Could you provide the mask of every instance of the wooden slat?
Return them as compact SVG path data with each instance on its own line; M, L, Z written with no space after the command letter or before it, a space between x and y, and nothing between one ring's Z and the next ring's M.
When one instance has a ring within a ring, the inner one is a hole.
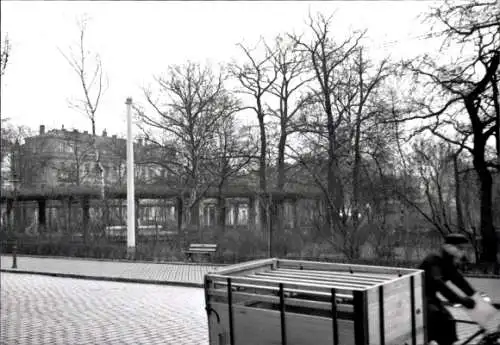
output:
M233 301L242 302L254 302L258 301L279 304L279 297L271 295L267 295L252 293L245 292L233 291ZM331 310L331 302L323 302L311 300L288 297L285 300L286 305L289 306L312 308L322 310ZM210 296L227 297L227 292L222 289L209 289L208 292ZM352 305L347 304L343 304L337 303L337 311L341 312L352 313L353 309Z
M214 252L216 251L215 247L214 249L210 248L206 249L196 248L191 248L188 250L184 252L194 252L192 253L199 252Z
M291 278L273 277L260 277L256 275L251 275L247 278L255 279L262 282L263 281L277 284L284 283L290 286L290 284L299 284L304 286L313 287L322 287L326 289L336 288L349 291L356 290L364 290L367 286L356 286L353 284L349 284L328 282L312 281L313 280Z
M299 282L308 282L322 284L335 285L336 287L341 286L348 288L354 287L361 288L365 288L374 284L368 284L354 283L343 281L339 281L332 279L324 279L312 277L294 276L288 276L270 272L258 272L248 276L250 277L255 277L253 276L272 279L278 279L282 281Z
M217 273L218 276L229 275L237 274L242 272L254 270L265 270L271 268L276 264L277 260L275 259L264 259L233 265L229 266L231 267L221 269Z
M211 250L215 250L218 248L210 247L205 248L197 247L189 247L189 250L205 250L203 251Z
M215 244L190 244L189 248L215 248L219 245Z
M279 268L291 268L300 269L301 266L304 269L310 269L336 271L352 271L356 273L372 273L379 274L377 273L385 274L398 275L409 274L417 272L419 270L413 269L379 266L355 265L323 262L311 261L295 260L279 259L277 264Z
M366 286L354 286L351 284L334 283L313 281L305 279L279 278L271 278L265 277L261 278L257 276L253 275L252 276L248 276L248 278L254 279L259 282L268 282L274 284L284 283L288 286L296 285L301 286L312 288L322 288L326 290L324 291L334 288L341 290L349 291L358 290L365 290Z
M368 314L367 295L367 291L354 291L353 294L354 318L354 336L356 345L370 345L369 333L367 328Z
M416 343L421 345L424 341L423 318L422 281L422 273L417 273L401 277L383 285L383 301L385 344L402 344L406 342L411 345L412 335L412 309L414 313ZM368 304L368 325L370 344L377 345L381 344L380 339L380 300L377 287L368 290L367 294ZM414 297L415 306L413 310L411 304L410 277L414 275L414 286L415 288Z
M189 248L189 250L213 250L217 249L217 246L196 246L190 245Z
M194 244L190 244L189 249L184 251L185 254L206 254L215 253L217 250L218 245L216 244L200 244L192 243Z
M315 281L337 282L342 283L351 283L356 285L365 286L371 286L379 283L379 281L360 280L354 279L350 277L320 276L308 274L281 272L278 270L274 271L270 271L262 272L255 273L258 275L267 276L272 276L292 278L305 279L309 279Z
M279 268L275 271L282 272L299 273L304 274L308 274L322 276L348 277L352 277L356 279L363 280L372 281L383 282L394 279L394 278L398 278L398 275L392 274L393 275L387 274L374 274L356 273L352 273L340 271L329 271L311 270L301 269L303 270L297 269Z
M232 282L232 286L236 288L242 288L256 290L261 290L269 292L277 292L279 287L274 286L236 283ZM332 294L324 292L299 289L285 288L285 291L295 294L308 295L327 298ZM340 299L352 300L352 294L346 293L336 293L336 297ZM220 282L216 282L217 285L225 286L228 284L222 281Z
M233 282L237 282L241 283L261 285L277 286L280 283L285 283L287 289L309 289L318 291L329 292L331 288L336 288L339 290L351 292L357 290L365 290L362 288L348 288L344 286L337 286L333 284L321 284L317 283L297 282L283 281L279 279L270 280L268 279L262 279L254 277L250 278L248 277L234 276L232 279ZM214 282L218 284L220 280L225 280L226 276L218 274L221 272L209 275L210 279L214 280Z

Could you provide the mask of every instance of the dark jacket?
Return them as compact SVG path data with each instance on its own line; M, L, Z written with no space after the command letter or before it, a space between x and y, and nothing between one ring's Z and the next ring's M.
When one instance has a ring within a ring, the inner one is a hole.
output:
M451 255L443 251L439 254L431 254L426 257L419 268L425 271L425 285L426 295L428 303L439 305L443 305L441 301L437 296L438 292L446 298L450 303L461 303L463 298L456 293L445 284L449 280L468 296L472 296L475 292L474 290L459 271L454 263Z

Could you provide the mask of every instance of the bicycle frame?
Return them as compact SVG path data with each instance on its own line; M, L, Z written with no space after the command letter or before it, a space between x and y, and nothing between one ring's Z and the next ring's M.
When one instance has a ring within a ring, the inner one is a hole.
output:
M485 333L485 331L484 329L480 329L466 339L464 342L460 343L460 345L467 345L469 344L475 339L479 336ZM455 320L455 323L470 324L477 325L477 323L472 321L462 320Z

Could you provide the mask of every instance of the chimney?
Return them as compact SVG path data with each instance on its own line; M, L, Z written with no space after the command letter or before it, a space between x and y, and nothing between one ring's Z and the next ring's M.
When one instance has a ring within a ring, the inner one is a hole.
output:
M88 134L88 131L84 131L84 134Z
M102 137L107 137L107 132L105 128L102 133Z
M141 138L139 139L138 140L138 145L141 146L143 145L143 139Z
M45 125L40 125L39 130L39 134L41 135L45 134Z
M117 138L117 135L113 135L112 138L114 140L118 139Z
M62 131L66 131L64 125L62 125L61 129Z

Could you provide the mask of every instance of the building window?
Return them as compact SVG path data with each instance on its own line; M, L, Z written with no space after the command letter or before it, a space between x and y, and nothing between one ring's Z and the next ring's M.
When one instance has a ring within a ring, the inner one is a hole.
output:
M64 152L68 153L72 153L73 151L72 145L67 142L65 142L64 145Z

